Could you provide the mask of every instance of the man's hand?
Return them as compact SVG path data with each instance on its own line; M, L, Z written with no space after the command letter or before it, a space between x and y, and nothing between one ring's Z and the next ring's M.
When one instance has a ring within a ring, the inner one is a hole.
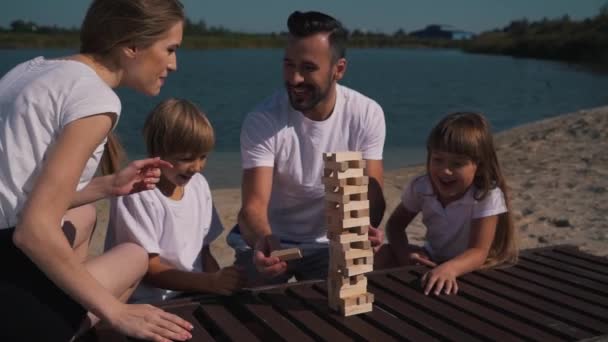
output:
M380 229L369 226L368 233L368 238L375 253L379 249L384 242L384 232Z
M280 250L281 248L280 242L274 235L267 235L259 238L258 239L255 245L253 253L253 261L256 268L259 273L268 278L275 277L283 273L287 270L287 263L281 260L277 257L270 257L270 253L274 250Z

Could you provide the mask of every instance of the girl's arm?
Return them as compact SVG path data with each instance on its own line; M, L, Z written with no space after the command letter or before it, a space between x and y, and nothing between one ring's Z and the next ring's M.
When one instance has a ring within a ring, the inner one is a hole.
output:
M485 262L495 236L496 228L498 221L498 215L495 215L472 220L471 224L469 242L468 248L461 254L443 263L426 274L422 279L425 287L425 294L430 293L435 286L434 294L438 295L444 288L446 294L455 293L459 290L456 283L456 278L461 275L471 272L480 268Z
M176 268L172 265L162 261L160 256L156 254L150 254L148 273L145 278L146 283L155 287L177 291L192 292L207 292L228 295L242 287L244 282L241 272L235 267L228 267L220 270L217 263L210 253L208 245L203 248L202 262L205 267L204 272L192 272L180 270ZM210 270L206 268L210 266Z
M387 236L389 243L389 247L392 253L391 254L396 258L399 265L403 265L412 264L412 257L410 251L410 246L406 231L407 227L416 216L418 214L407 210L402 202L395 208L395 209L387 222L386 227Z
M77 257L65 237L61 228L61 219L71 205L80 176L89 157L107 134L112 126L114 114L105 113L78 119L66 125L59 135L56 142L49 150L39 175L24 207L13 237L14 243L59 287L75 300L92 313L128 334L142 337L149 336L155 332L165 336L175 336L162 326L174 326L180 331L175 323L185 327L188 323L158 309L134 308L119 301L91 275ZM144 318L133 315L138 310L146 312L139 312L156 323L145 323Z

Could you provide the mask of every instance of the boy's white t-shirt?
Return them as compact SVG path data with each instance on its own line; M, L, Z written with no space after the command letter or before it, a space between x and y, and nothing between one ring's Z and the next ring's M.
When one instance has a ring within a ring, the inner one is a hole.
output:
M100 78L92 68L80 62L67 60L47 60L41 56L16 66L0 79L0 229L15 226L18 220L18 216L40 172L48 150L55 142L64 127L77 119L100 113L115 113L118 119L121 109L121 103L114 91ZM97 148L87 162L80 179L77 189L85 187L94 175L104 149L105 140Z
M121 243L131 242L141 245L149 254L158 254L163 262L167 263L182 271L204 272L201 257L201 248L217 238L223 232L223 227L213 205L210 188L204 176L200 174L195 174L186 186L183 198L178 201L167 198L160 190L156 189L120 197L113 198L111 202L110 217L106 239L106 250ZM179 294L178 292L152 287L142 282L131 297L132 302L150 302L164 300Z
M484 199L478 201L474 198L477 188L473 185L462 198L450 203L444 208L435 195L430 179L427 174L417 178L405 187L401 197L403 205L408 211L416 213L422 212L422 220L427 229L425 248L433 260L442 262L452 258L462 253L468 248L471 222L474 219L496 215L507 212L504 196L500 188L496 187L488 192Z
M325 121L313 121L291 107L286 90L279 91L262 103L252 112L248 114L243 124L241 134L241 155L243 170L258 167L274 167L274 172L271 197L269 202L268 217L273 233L283 240L304 243L327 242L324 218L324 200L325 192L323 182L323 152L361 151L364 159L371 160L381 160L385 138L385 123L383 110L375 101L347 87L337 85L337 96L333 113Z

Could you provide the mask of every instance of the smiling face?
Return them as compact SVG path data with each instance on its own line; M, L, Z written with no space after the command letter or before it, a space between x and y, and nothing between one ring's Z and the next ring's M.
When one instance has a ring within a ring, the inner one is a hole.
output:
M195 156L191 154L166 157L162 158L173 165L173 168L161 168L161 178L158 187L166 196L178 200L182 197L184 188L195 174L200 172L204 169L207 159L207 155Z
M121 84L132 88L147 95L157 95L170 72L177 70L177 64L176 51L182 42L183 30L183 22L179 21L174 24L167 32L151 45L146 47L125 47L125 53L127 60L125 67L125 72Z
M334 98L335 82L343 77L346 63L344 57L334 62L332 56L332 51L327 33L318 33L307 37L290 37L285 52L283 67L283 76L290 102L293 108L308 115L316 111L322 114L328 114L332 109Z
M454 201L459 199L468 191L474 180L477 170L477 165L472 159L465 155L438 151L432 151L429 160L428 169L431 181L440 201L444 206Z

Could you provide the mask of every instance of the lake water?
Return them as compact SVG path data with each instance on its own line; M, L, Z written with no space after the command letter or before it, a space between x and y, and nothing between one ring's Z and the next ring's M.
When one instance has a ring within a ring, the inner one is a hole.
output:
M343 84L353 88L376 100L386 112L387 136L385 147L385 168L392 169L422 162L425 154L424 147L426 136L436 121L447 113L462 110L473 110L485 113L496 132L521 124L585 108L608 104L608 76L555 62L497 56L468 54L455 50L408 49L352 49L347 52L348 68ZM159 97L147 97L126 89L118 89L124 108L117 131L131 158L144 157L145 151L140 131L147 113L159 101L167 97L180 97L194 101L206 112L216 130L217 148L211 156L205 173L213 188L238 186L240 182L239 137L241 123L247 111L282 85L281 70L283 51L279 49L229 49L225 50L181 50L178 54L178 71L170 75ZM68 50L48 50L0 50L0 75L4 75L11 67L22 61L39 55L54 57L73 53Z

